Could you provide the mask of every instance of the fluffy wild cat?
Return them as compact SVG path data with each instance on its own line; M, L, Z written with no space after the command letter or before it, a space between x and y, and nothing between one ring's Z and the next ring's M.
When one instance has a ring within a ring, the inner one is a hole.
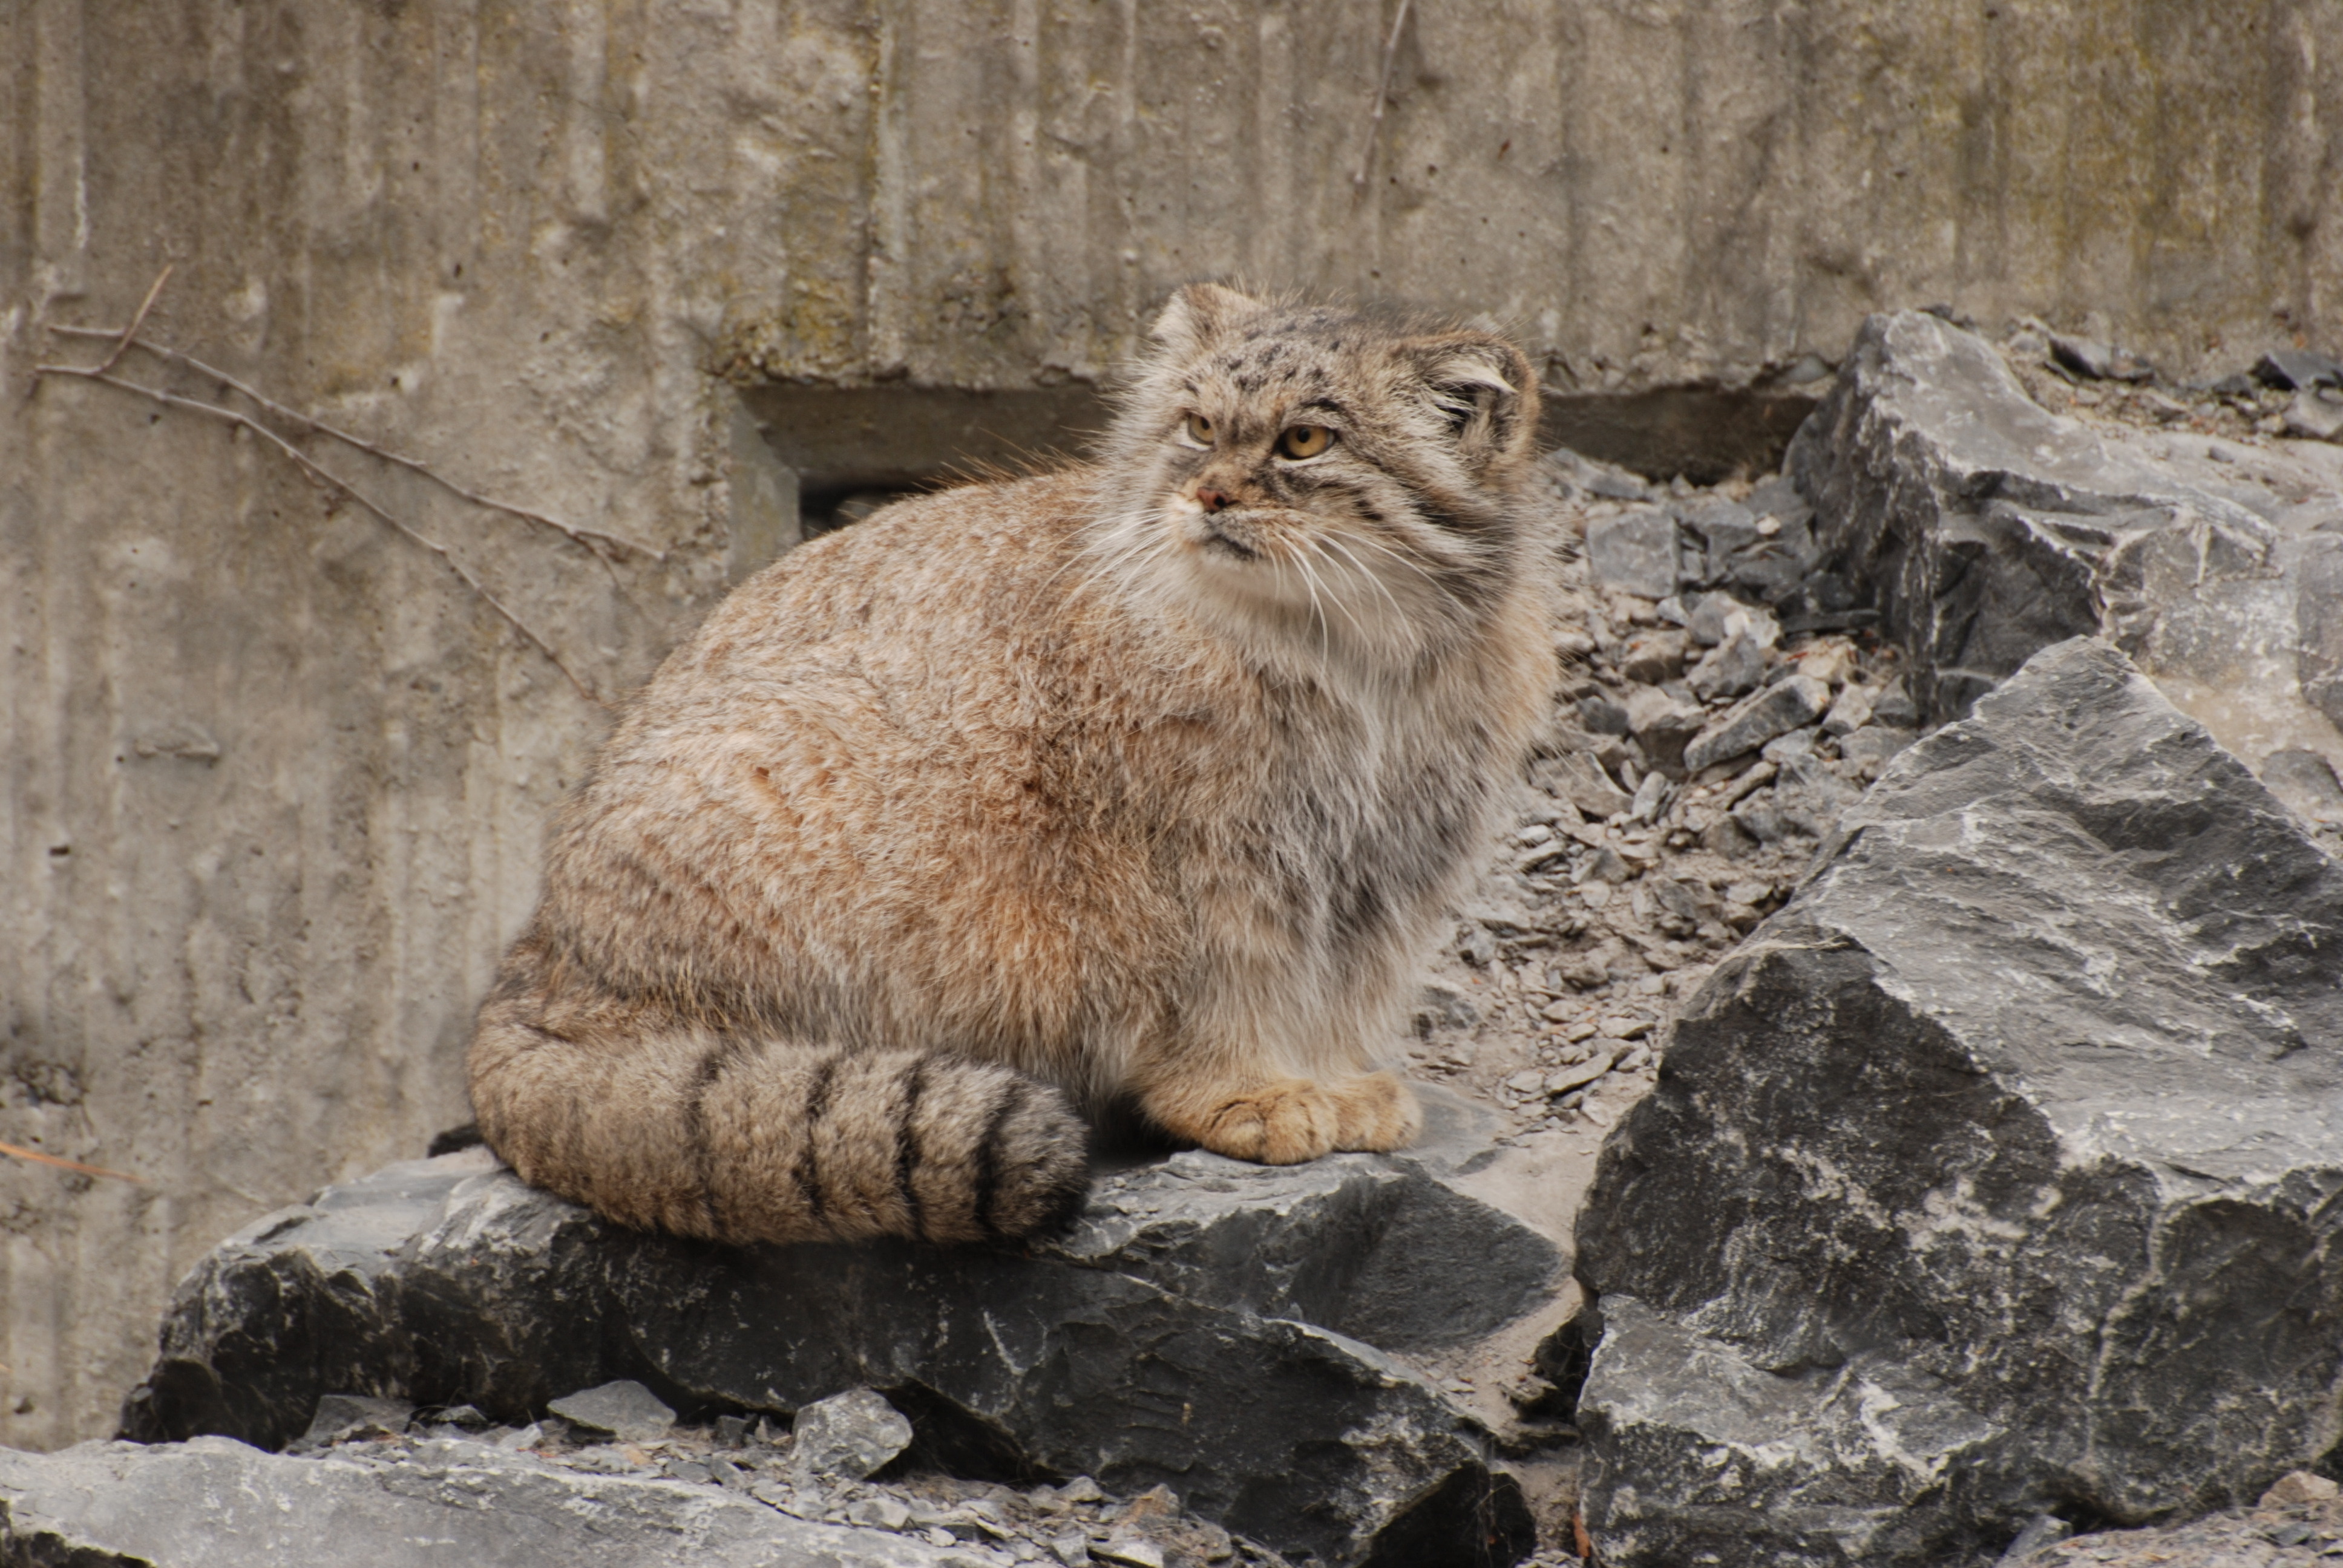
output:
M1477 846L1493 798L1518 767L1554 675L1541 527L1524 489L1538 413L1533 370L1508 341L1200 286L1175 297L1096 460L1085 467L911 498L798 550L735 591L635 698L553 831L540 906L505 959L469 1050L470 1090L484 1137L525 1179L628 1223L735 1242L902 1235L947 1241L1023 1235L1063 1219L1086 1184L1085 1111L1131 1106L1166 1133L1232 1157L1274 1163L1405 1146L1420 1128L1415 1101L1368 1052L1391 1038L1420 956Z

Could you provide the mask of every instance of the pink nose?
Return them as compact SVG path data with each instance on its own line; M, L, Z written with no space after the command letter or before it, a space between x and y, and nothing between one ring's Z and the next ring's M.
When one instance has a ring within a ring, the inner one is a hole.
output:
M1217 512L1226 508L1230 503L1230 498L1222 490L1201 487L1196 493L1196 498L1201 506L1208 512Z

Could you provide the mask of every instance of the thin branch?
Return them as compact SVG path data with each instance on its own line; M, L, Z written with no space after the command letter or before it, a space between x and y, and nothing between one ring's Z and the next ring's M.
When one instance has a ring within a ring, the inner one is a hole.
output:
M249 430L275 446L297 466L319 482L345 495L416 544L437 556L476 593L562 672L582 697L598 706L608 706L566 663L553 647L510 609L445 547L424 536L347 482L330 473L277 433L241 412L121 379L94 368L35 364L33 374L66 376L92 380L150 398L162 405L200 413Z
M176 264L166 264L155 280L134 317L128 328L120 333L118 341L97 369L110 372L132 344L174 270Z
M145 1178L68 1160L0 1141L0 1154L52 1166L80 1173L112 1178L145 1185Z
M421 461L390 450L278 403L225 372L180 351L139 339L135 346L165 360L177 363L229 387L278 417L417 473L468 502L552 528L581 546L594 539L664 563L666 552L626 537L568 524L549 515L473 491L440 475ZM84 337L116 337L112 330L51 324L47 329L63 336ZM111 368L111 357L101 368Z
M1380 124L1384 113L1400 40L1409 14L1412 0L1400 0L1383 55L1376 94L1363 140L1357 170L1353 181L1355 193L1363 193L1366 188Z

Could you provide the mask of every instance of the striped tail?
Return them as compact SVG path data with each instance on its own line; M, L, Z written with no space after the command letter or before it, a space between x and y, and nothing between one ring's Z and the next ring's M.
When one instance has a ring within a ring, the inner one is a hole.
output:
M736 1243L902 1237L952 1242L1019 1238L1061 1223L1080 1207L1087 1185L1086 1129L1057 1090L1004 1067L929 1051L847 1052L671 1027L636 1034L596 1030L592 1039L563 1038L520 1016L533 1010L500 995L485 1005L469 1055L470 1091L483 1139L528 1182L585 1204L618 1222Z

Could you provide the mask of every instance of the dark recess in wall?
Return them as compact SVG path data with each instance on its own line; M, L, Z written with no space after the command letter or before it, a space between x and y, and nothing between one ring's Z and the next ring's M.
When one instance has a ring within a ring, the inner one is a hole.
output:
M1083 455L1110 416L1110 403L1094 388L1078 385L1011 391L888 387L847 388L772 385L741 389L740 397L781 462L798 474L806 533L812 534L860 518L878 499L957 480L1040 471ZM1776 469L1791 436L1815 402L1795 394L1680 387L1628 395L1548 395L1540 428L1545 446L1564 446L1660 481L1680 475L1708 485L1739 472L1756 474Z

